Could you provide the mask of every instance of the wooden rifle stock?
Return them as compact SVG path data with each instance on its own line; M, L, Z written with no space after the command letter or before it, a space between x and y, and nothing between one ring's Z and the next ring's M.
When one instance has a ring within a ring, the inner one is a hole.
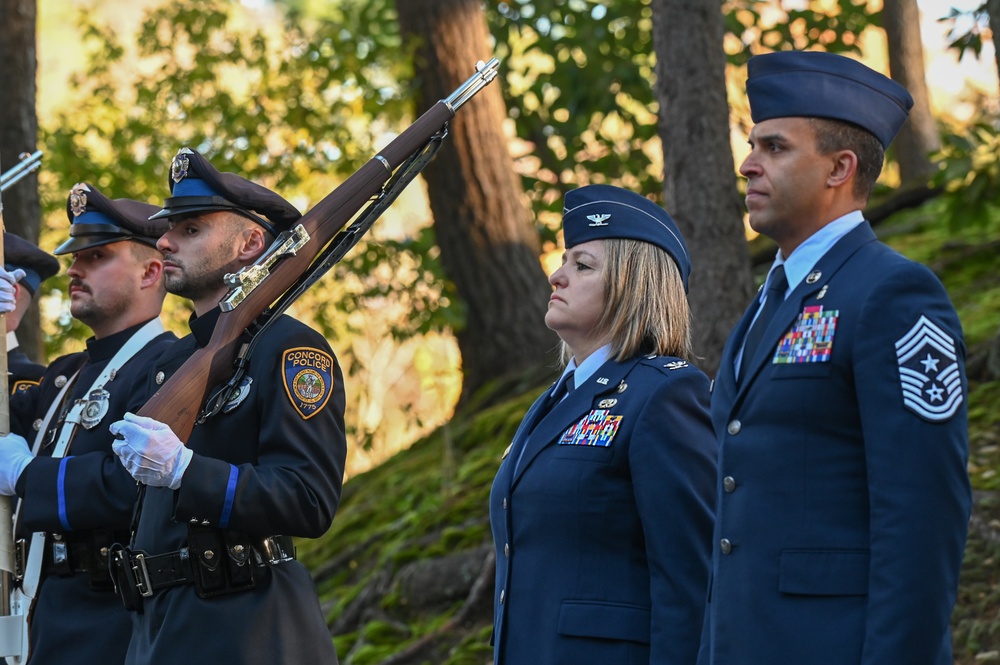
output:
M236 356L245 330L307 271L320 253L344 226L370 201L378 195L395 170L430 141L433 136L443 129L459 107L495 78L499 62L494 58L488 63L477 63L477 73L447 98L439 101L401 134L302 217L298 222L310 239L304 245L272 266L267 275L232 309L222 311L209 342L194 353L139 411L139 415L146 416L167 424L183 442L188 440L203 404L211 389L221 384L232 375Z

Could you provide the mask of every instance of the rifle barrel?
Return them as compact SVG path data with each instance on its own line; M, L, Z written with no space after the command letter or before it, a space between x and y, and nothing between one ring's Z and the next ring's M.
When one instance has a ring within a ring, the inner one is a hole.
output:
M156 392L139 411L139 415L150 417L167 424L182 441L188 441L200 409L211 389L221 384L232 375L235 356L245 330L307 271L317 256L368 202L378 195L395 171L447 124L458 108L495 78L499 61L495 58L486 63L477 62L477 72L447 98L437 102L397 137L304 215L298 222L310 239L293 255L287 256L271 268L266 278L261 281L234 307L221 312L208 344L193 354Z
M43 151L39 150L33 153L22 153L19 157L21 161L16 165L7 171L0 175L0 193L1 193L40 167Z

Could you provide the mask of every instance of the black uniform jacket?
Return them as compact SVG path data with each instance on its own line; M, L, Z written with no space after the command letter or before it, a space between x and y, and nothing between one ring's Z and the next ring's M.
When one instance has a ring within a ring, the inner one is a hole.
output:
M69 662L110 664L123 662L130 635L130 619L105 578L96 582L91 572L79 569L96 567L97 576L103 578L107 559L100 558L100 550L116 538L126 538L136 496L136 484L111 449L112 437L107 427L122 416L137 387L142 385L153 360L177 339L172 333L161 333L133 356L103 388L109 393L107 414L91 429L78 427L65 459L50 458L60 422L52 422L45 434L45 444L19 478L16 489L21 498L19 536L28 537L37 530L57 534L61 541L69 544L73 574L55 574L51 568L53 535L49 535L42 580L29 633L32 665ZM33 444L37 426L65 382L81 369L65 405L84 397L113 356L143 324L105 338L88 340L86 351L58 358L49 365L40 385L12 396L12 429Z
M340 499L346 451L344 421L345 395L341 370L324 337L291 317L281 316L261 336L249 358L249 368L241 386L220 413L195 426L187 444L195 453L178 490L148 487L134 547L153 555L177 551L188 545L188 524L211 526L257 538L279 535L314 538L324 534L331 524ZM255 588L205 599L198 596L193 583L165 588L145 600L144 613L134 615L134 633L127 660L132 665L171 663L218 665L222 663L289 665L336 663L336 655L309 570L296 560L258 568ZM150 395L198 349L209 341L220 309L191 320L192 334L180 340L160 359L147 387Z

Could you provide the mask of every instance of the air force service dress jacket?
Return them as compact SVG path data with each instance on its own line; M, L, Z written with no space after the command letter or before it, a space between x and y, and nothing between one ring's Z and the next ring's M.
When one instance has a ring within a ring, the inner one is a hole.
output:
M106 556L108 546L116 540L126 541L136 495L136 484L111 449L113 438L107 427L124 413L137 388L143 386L152 363L177 337L165 331L148 342L103 385L108 406L105 415L88 427L78 426L66 457L52 460L51 456L61 421L54 417L37 458L26 467L15 488L20 498L21 538L37 531L49 532L42 579L29 633L31 663L64 663L123 663L132 625L111 585ZM100 339L88 339L86 351L57 358L50 364L39 386L22 391L11 397L11 429L33 443L36 432L34 424L41 421L67 381L80 369L65 402L67 409L75 400L87 398L89 389L115 355L143 324ZM69 571L52 568L52 543L66 544Z
M345 394L341 369L325 339L311 328L287 316L280 316L261 336L251 354L247 374L220 413L195 426L186 445L195 453L178 489L147 487L134 547L151 555L175 552L188 546L189 524L214 527L231 534L246 534L253 541L272 536L319 537L329 529L340 500L346 452L344 420ZM130 665L157 663L268 665L327 665L338 662L310 572L295 559L255 569L256 587L202 599L190 583L160 589L144 600L143 614L133 614L133 637L126 662ZM150 378L146 393L151 394L197 350L210 340L220 309L191 320L191 331L162 356Z
M610 359L562 401L546 413L547 392L529 409L495 478L490 501L491 523L497 551L494 634L496 664L599 665L682 665L696 658L708 574L715 474L715 448L708 415L708 379L702 372L676 357L647 356L620 363Z
M754 356L742 358L742 381L734 377L734 360L757 306L755 301L727 341L712 398L712 418L720 449L713 570L700 665L757 665L765 663L951 665L949 626L970 511L963 338L960 323L941 283L926 267L908 260L878 241L864 221L835 243L777 310Z

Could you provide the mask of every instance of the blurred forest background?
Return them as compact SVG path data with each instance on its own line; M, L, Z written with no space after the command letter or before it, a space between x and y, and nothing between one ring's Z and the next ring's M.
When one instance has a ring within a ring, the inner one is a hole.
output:
M493 54L502 59L500 79L458 112L444 150L343 262L296 304L291 313L325 333L344 366L348 393L349 478L341 511L328 537L300 547L320 586L343 663L488 663L489 590L492 585L486 497L501 452L542 384L557 371L556 339L541 323L550 289L544 277L560 260L558 225L564 191L598 181L629 187L664 205L682 227L693 254L692 301L700 366L712 375L724 342L774 255L775 247L747 230L736 166L743 158L750 121L744 90L746 60L755 53L793 48L826 50L856 57L904 84L915 95L915 110L892 150L867 214L881 238L938 272L956 303L969 343L971 471L978 501L955 622L957 663L1000 662L1000 279L1000 76L1000 0L372 0L0 0L0 91L0 166L10 168L23 150L44 149L43 169L4 193L4 224L51 251L67 234L65 198L73 183L88 180L108 195L160 202L166 197L170 159L185 144L205 153L216 166L262 182L306 211ZM18 337L41 359L80 349L89 332L69 317L65 277L48 280L39 307ZM162 318L182 335L190 309L171 296Z
M277 190L306 211L424 110L471 74L476 59L502 58L502 78L456 118L452 140L419 185L411 187L342 265L296 305L293 313L324 331L342 360L349 380L350 474L370 467L449 419L457 402L496 377L538 367L553 373L555 339L541 323L548 292L545 275L558 258L557 226L563 192L598 181L627 186L665 204L690 239L696 270L692 296L703 368L713 373L723 341L754 289L750 272L770 260L771 247L747 244L735 165L742 157L749 120L742 88L746 59L756 51L813 47L853 55L901 80L918 98L912 121L897 144L869 219L877 224L891 212L947 191L958 204L939 221L954 228L984 228L998 196L989 164L966 168L995 148L998 98L988 4L925 2L921 20L917 0L871 0L676 2L665 0L599 0L480 2L468 0L206 0L188 3L124 0L1 0L8 21L0 28L1 82L9 97L0 114L0 165L11 167L20 151L45 149L43 169L5 195L6 226L52 250L66 234L65 195L76 181L90 181L110 196L160 202L166 196L170 158L184 144L202 151L222 170L234 170ZM80 348L88 332L69 317L63 277L48 282L39 312L21 333L22 344L46 358ZM164 319L183 332L188 305L169 299Z

